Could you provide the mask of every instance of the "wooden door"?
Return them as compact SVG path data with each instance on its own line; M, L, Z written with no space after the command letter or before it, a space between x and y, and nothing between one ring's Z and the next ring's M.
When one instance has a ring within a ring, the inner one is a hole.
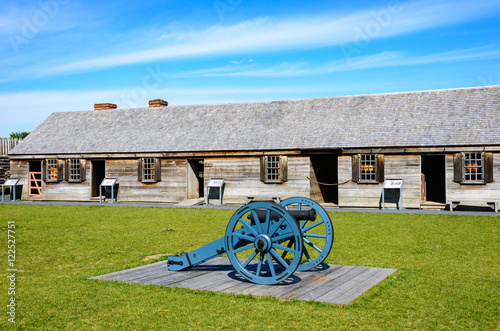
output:
M204 160L197 159L195 160L189 160L187 167L187 199L196 199L204 197Z

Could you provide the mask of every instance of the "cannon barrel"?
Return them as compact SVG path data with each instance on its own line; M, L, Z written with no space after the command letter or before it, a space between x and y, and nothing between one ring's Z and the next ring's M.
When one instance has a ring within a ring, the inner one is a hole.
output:
M287 211L292 216L298 221L308 220L309 221L314 221L317 215L315 209L308 209L310 210L296 211L297 210ZM261 223L265 221L267 214L267 210L256 210L257 217L258 217ZM275 212L271 211L270 216L271 221L277 221L282 217ZM246 217L254 224L254 219L253 214L250 214Z

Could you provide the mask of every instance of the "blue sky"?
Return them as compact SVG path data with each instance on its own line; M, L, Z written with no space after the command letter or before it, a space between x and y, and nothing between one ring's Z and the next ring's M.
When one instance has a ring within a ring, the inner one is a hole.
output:
M160 98L168 101L170 105L182 105L275 100L470 87L500 84L500 0L410 1L399 0L369 1L253 1L247 0L183 1L91 1L64 0L16 1L0 1L0 138L16 131L31 131L53 112L92 110L94 103L111 102L122 108L147 107L148 100Z

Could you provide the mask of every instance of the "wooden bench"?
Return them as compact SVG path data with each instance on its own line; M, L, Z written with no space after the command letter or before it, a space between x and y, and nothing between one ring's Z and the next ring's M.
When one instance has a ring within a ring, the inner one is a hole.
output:
M492 207L492 208L496 214L498 210L499 201L487 200L450 200L446 203L448 203L450 207L450 211L452 211L461 203L465 204L476 203L485 203Z
M246 199L246 204L247 204L255 200L264 201L273 201L278 204L281 202L279 201L281 201L279 196L247 196Z

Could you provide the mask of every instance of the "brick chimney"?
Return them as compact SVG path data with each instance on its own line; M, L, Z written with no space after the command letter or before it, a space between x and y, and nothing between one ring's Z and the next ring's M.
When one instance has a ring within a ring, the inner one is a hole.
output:
M108 103L96 103L98 104L94 104L94 110L98 111L99 110L103 110L116 109L117 107L117 105L116 104Z
M164 107L168 106L168 102L160 99L156 99L154 100L150 100L149 103L149 107L151 108L160 107Z

